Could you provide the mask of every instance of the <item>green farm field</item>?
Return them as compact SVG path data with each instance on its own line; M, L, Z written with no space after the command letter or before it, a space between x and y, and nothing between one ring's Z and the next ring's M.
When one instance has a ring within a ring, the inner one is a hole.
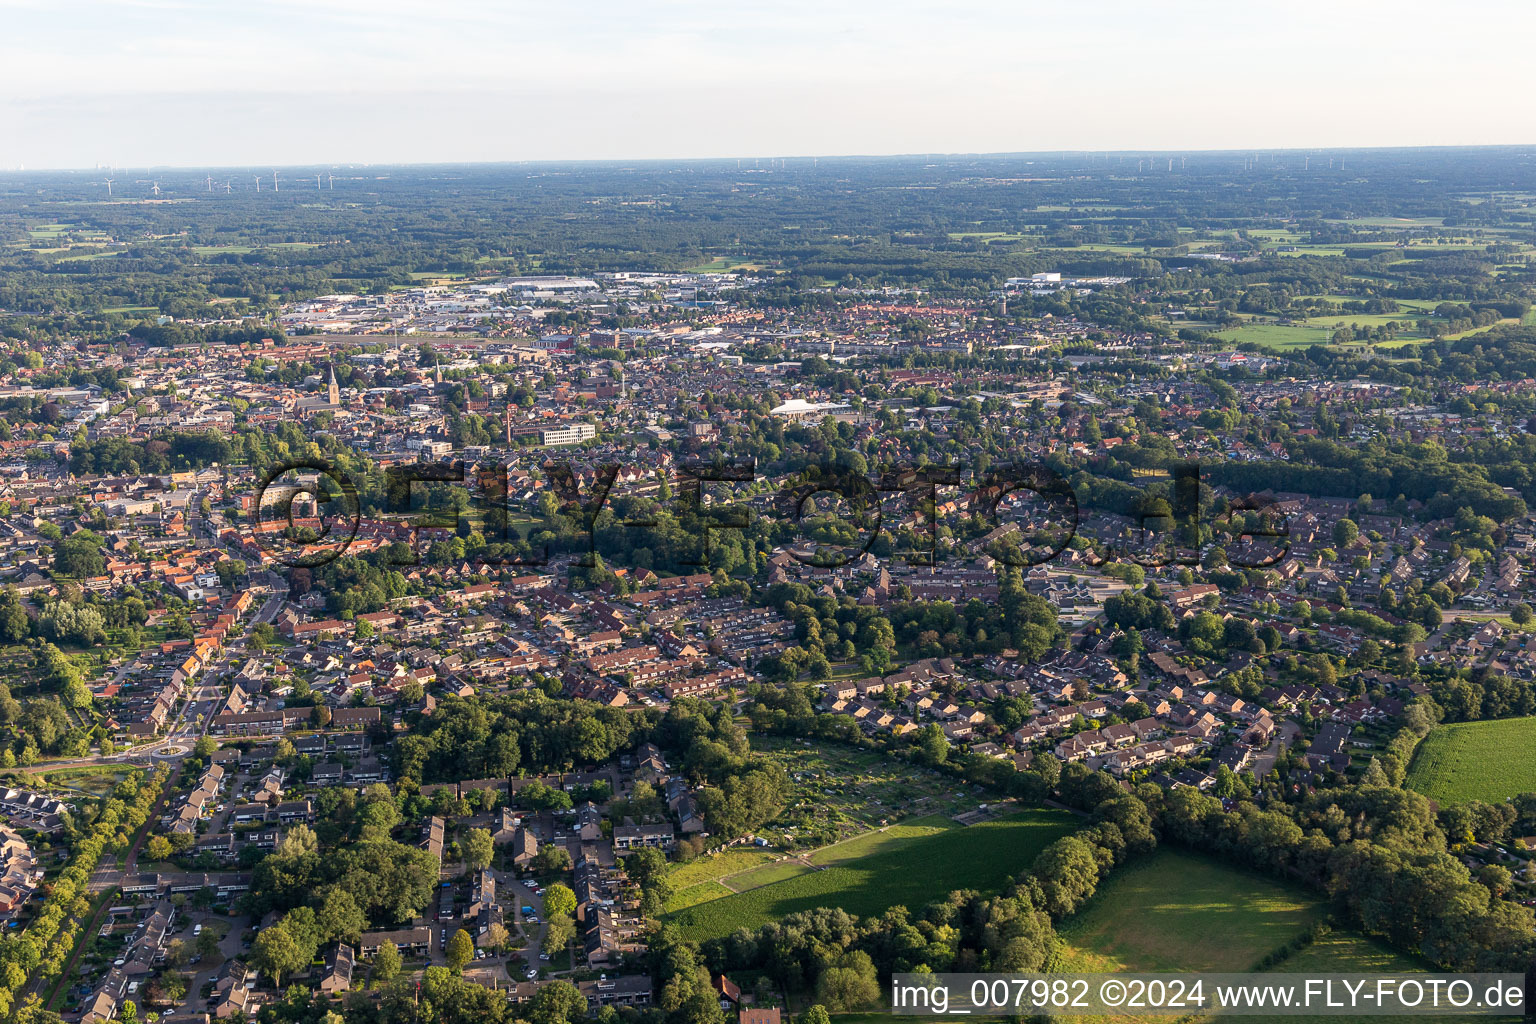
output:
M713 258L707 262L701 263L686 269L686 273L725 273L740 270L752 271L760 269L760 265L754 263L749 260L722 256Z
M1409 769L1406 786L1445 805L1476 800L1499 802L1518 794L1536 790L1536 718L1519 718L1441 725L1421 741Z
M1332 346L1334 333L1338 328L1355 326L1364 328L1382 326L1394 321L1401 323L1414 320L1417 315L1411 311L1392 314L1347 314L1315 317L1284 324L1269 322L1255 322L1219 331L1215 336L1229 343L1251 343L1275 350L1299 349L1315 345ZM1389 342L1378 343L1377 347L1397 346L1425 338L1416 331L1410 331Z
M1047 844L1076 830L1079 820L1063 812L1033 810L967 827L939 827L934 818L917 827L924 832L881 843L870 835L866 854L850 860L841 849L836 856L839 863L668 914L689 938L702 939L729 934L739 927L754 928L789 914L819 907L839 907L859 916L878 914L898 904L915 909L963 887L995 892L1024 870Z
M1321 902L1302 891L1206 858L1165 849L1142 861L1114 871L1085 909L1058 926L1062 944L1052 967L1057 972L1180 971L1238 972L1251 970L1257 962L1307 931L1326 914Z
M1057 926L1060 945L1047 970L1052 973L1195 972L1246 972L1271 953L1303 935L1326 916L1323 904L1305 892L1208 858L1162 848L1151 857L1116 870L1082 911ZM1077 1017L1081 1024L1126 1024L1145 1019L1128 1015Z

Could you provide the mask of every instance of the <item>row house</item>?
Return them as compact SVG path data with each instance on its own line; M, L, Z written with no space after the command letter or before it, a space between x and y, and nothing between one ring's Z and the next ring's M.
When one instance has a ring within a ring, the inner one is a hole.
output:
M739 666L730 666L722 670L698 676L672 680L665 685L664 692L669 701L681 696L691 696L713 692L723 687L742 685L749 681L747 672Z
M657 824L625 825L614 826L612 839L614 850L628 851L648 847L669 850L675 846L675 834L672 826L666 822Z

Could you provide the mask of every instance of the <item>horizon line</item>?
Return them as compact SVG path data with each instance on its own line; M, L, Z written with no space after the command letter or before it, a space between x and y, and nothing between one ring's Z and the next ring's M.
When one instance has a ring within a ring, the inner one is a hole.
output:
M127 169L143 167L147 170L178 171L266 168L279 170L300 167L403 168L557 166L670 165L789 161L875 161L1048 158L1114 156L1218 156L1242 154L1361 154L1403 152L1513 150L1536 149L1536 142L1505 143L1368 145L1364 146L1237 146L1218 148L1065 148L1044 150L862 153L816 153L757 155L578 158L546 157L493 160L385 161L314 161L279 163L154 164L104 163L87 166L26 167L0 168L0 175L97 173L105 169ZM741 170L763 170L756 166Z

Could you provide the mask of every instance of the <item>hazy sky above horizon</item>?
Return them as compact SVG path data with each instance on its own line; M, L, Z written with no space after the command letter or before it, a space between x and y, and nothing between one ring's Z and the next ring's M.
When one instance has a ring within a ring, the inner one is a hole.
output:
M1275 4L1193 1L1159 5L1115 0L1082 3L754 0L527 3L516 0L263 0L0 0L0 169L144 165L197 167L300 164L1138 149L1161 152L1199 149L1534 143L1524 49L1536 22L1531 0L1476 0L1453 7L1412 0L1390 4L1305 0Z

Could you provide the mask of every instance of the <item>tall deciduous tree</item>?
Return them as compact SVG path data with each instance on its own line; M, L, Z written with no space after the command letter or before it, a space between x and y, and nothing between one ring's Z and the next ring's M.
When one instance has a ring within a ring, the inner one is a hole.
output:
M454 933L447 943L445 953L446 961L449 968L456 972L461 972L474 958L474 943L467 931L461 928Z

